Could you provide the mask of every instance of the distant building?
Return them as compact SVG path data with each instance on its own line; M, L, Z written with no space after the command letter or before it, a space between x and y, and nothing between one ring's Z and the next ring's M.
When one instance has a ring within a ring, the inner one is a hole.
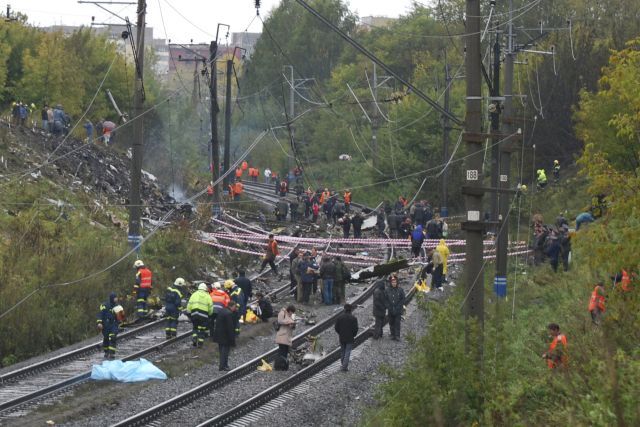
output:
M388 28L391 24L397 20L396 18L387 17L383 16L367 16L365 17L361 17L359 21L359 26L364 30L370 30L371 28L375 28L379 27Z

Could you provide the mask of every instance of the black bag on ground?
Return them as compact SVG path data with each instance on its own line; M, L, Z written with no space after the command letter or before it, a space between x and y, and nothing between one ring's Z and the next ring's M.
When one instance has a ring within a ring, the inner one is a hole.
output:
M274 369L278 371L287 371L289 367L289 361L281 355L280 356L279 354L275 356L274 363Z

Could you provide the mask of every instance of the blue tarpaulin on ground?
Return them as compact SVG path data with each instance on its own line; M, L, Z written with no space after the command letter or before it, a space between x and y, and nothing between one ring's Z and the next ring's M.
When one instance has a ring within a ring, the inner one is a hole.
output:
M153 364L145 359L142 358L136 361L130 361L124 362L120 360L106 361L99 365L93 365L91 375L91 379L96 380L110 380L124 382L137 382L155 379L163 380L167 380L167 375Z

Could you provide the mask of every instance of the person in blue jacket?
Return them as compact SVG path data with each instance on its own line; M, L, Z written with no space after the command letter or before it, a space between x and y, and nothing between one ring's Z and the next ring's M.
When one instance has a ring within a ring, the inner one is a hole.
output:
M180 309L184 292L183 288L186 282L183 278L179 277L174 282L173 286L168 287L165 294L165 304L166 318L167 320L165 329L166 335L166 339L170 339L177 336L178 318L180 314Z
M116 348L117 344L116 341L119 325L117 314L114 310L118 305L118 299L115 292L112 292L109 296L108 301L100 305L100 310L97 317L97 328L103 333L103 343L104 355L106 359L115 359Z

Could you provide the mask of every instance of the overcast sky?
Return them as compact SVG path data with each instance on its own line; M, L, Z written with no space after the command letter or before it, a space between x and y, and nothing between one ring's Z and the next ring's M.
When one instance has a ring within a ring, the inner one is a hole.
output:
M254 19L255 13L254 0L147 0L147 25L153 26L155 39L165 37L160 11L162 11L166 28L166 37L174 42L188 43L192 39L196 42L207 42L215 38L217 23L230 24L232 32L262 32L262 25L258 19ZM28 15L30 23L37 26L47 26L56 24L73 25L89 25L93 15L96 22L119 23L118 19L93 4L80 4L75 0L9 0L14 10L22 12ZM384 16L395 17L407 13L411 6L411 0L349 0L350 9L360 16ZM122 17L129 17L131 21L135 22L136 5L113 4L104 6ZM261 16L266 16L270 10L278 4L280 0L261 0Z

